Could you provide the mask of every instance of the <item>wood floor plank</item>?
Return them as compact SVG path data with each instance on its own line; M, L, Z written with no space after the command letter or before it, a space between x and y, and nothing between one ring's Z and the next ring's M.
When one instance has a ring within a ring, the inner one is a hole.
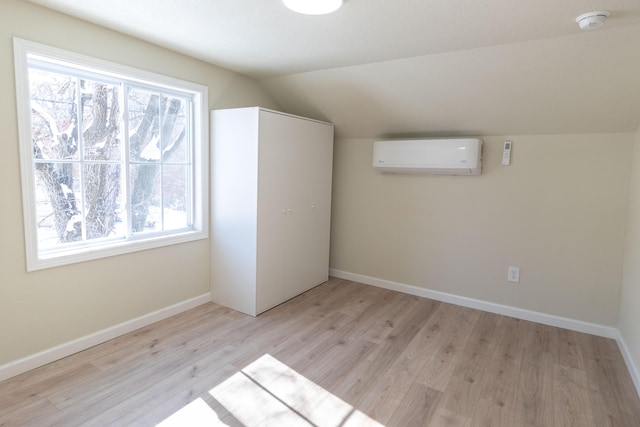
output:
M358 425L523 427L528 426L639 427L640 401L616 343L610 340L411 296L335 278L255 318L209 303L0 383L0 426L153 426L192 407L209 417L214 425Z
M446 304L439 304L431 307L433 313L425 322L409 344L395 360L389 370L383 375L376 373L377 382L371 388L360 404L361 408L366 412L383 423L387 422L393 413L394 409L402 402L408 392L407 385L416 382L428 386L427 375L423 371L428 370L428 364L433 354L437 354L441 344L456 322L455 315L458 311L464 309Z
M224 307L212 304L206 304L196 308L193 316L159 322L152 328L148 327L106 343L111 347L103 355L93 358L91 363L102 370L106 370L126 363L133 360L135 364L140 358L150 355L154 355L161 351L177 347L183 343L204 336L202 332L205 328L215 332L215 327L225 327L228 322L233 319L230 310Z
M431 352L431 357L423 357L429 361L416 371L418 376L418 381L429 388L444 392L448 385L458 364L458 360L462 357L464 349L479 317L479 311L444 304L441 309L450 311L440 317L440 326L441 330L440 339L437 343L437 349Z
M583 370L585 369L585 361L582 348L579 344L580 334L576 332L560 328L555 328L558 337L556 350L557 358L557 363L562 366Z
M360 333L358 333L359 337L376 344L381 344L389 340L390 337L395 337L399 326L409 321L408 317L410 313L417 309L430 314L430 310L425 310L422 306L420 298L408 295L403 295L399 298L394 298L390 301L385 301L383 306L385 309L372 315L372 310L367 310L367 315L356 313L351 314L354 319L365 319L360 323L366 323L367 327Z
M297 366L300 360L314 347L321 342L327 342L340 330L344 330L349 321L348 317L340 313L333 313L331 316L321 317L311 322L299 325L294 332L290 330L287 338L277 343L268 343L263 350L267 353L272 355L280 360L286 360L288 364ZM244 364L238 363L239 365L244 366Z
M189 360L191 350L182 347L171 352L164 352L141 359L138 366L129 364L116 372L104 372L99 378L93 378L91 382L86 382L73 387L69 387L55 393L49 394L48 399L59 409L80 405L92 405L97 402L104 402L114 394L118 394L120 389L129 389L133 394L137 385L155 381L173 371L178 370L186 364ZM127 388L127 384L132 385Z
M601 337L584 336L589 351L585 355L586 370L589 387L590 401L594 412L595 424L600 426L631 425L639 425L640 415L640 405L629 405L629 400L634 398L635 390L631 379L627 373L625 365L621 355L615 346L615 342ZM602 408L596 412L595 408Z
M475 425L495 426L500 425L509 426L517 424L516 412L518 407L517 393L524 351L524 347L521 342L523 334L527 327L527 322L512 318L500 317L501 328L495 336L496 342L493 353L488 364L485 368L485 373L480 384L480 391L481 401L476 406L472 419Z
M475 405L482 397L482 386L486 372L486 368L490 363L497 344L496 334L502 317L486 313L481 313L469 339L466 344L461 357L448 386L443 395L443 406L447 409L462 416L471 418L476 410Z
M553 373L554 362L551 354L545 352L537 353L524 351L522 361L522 367L517 385L517 391L516 393L518 405L516 409L516 413L517 425L530 426L555 425L554 412L554 396Z
M9 392L5 396L14 399L13 406L18 406L22 403L32 400L47 399L53 392L85 383L88 379L95 378L101 374L100 370L91 364L79 364L74 369L64 370L59 375L53 376L46 376L32 388L22 388ZM4 399L0 399L0 411L7 411L11 409L4 401Z
M452 412L440 406L435 413L429 421L428 427L471 427L471 419Z
M222 406L213 404L214 399L207 393L214 387L238 372L235 366L218 362L202 369L194 376L168 390L159 389L155 395L147 394L147 400L120 419L123 425L142 426L154 426L195 400L200 399L205 400L220 419L230 419L234 417ZM179 373L173 377L179 379ZM227 349L233 352L232 348Z
M51 426L55 425L52 421L52 416L59 415L57 410L47 399L39 399L35 400L21 400L19 405L0 411L0 427Z
M586 374L584 370L558 364L554 364L553 370L554 398L554 413L556 425L581 427L584 426L596 426L589 399L588 382Z
M437 409L438 402L441 397L442 393L418 383L414 383L409 387L405 397L394 411L389 421L386 425L389 427L399 426L397 427L416 426L426 426L429 421Z
M396 376L396 372L393 368L397 359L410 344L422 328L417 325L422 325L433 315L433 311L426 309L422 304L417 304L410 309L406 309L403 316L396 318L392 331L386 335L386 342L381 343L373 348L367 358L347 375L343 384L347 387L344 396L352 403L359 404L365 399L372 389L375 389L388 373ZM370 374L375 371L375 375Z
M235 370L233 366L219 367L215 361L222 353L233 351L225 348L208 355L196 365L182 366L174 371L161 376L156 376L145 383L125 384L116 388L102 399L98 400L91 400L92 413L85 422L95 425L108 425L111 420L119 420L123 425L127 425L130 420L138 418L161 405L166 408L169 402L185 405L197 396L204 394L208 389L222 381ZM83 401L82 405L88 404Z

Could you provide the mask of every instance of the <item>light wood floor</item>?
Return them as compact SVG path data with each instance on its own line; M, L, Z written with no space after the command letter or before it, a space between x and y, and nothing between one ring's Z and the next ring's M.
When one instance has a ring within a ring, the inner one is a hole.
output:
M164 424L191 426L199 423L179 418L191 411L199 412L201 425L289 425L484 426L625 426L640 427L640 402L615 341L389 291L342 280L334 279L254 319L211 303L0 383L0 426L155 425L177 413Z

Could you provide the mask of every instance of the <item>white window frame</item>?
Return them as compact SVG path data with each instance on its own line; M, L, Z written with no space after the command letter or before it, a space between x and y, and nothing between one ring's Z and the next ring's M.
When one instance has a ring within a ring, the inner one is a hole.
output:
M26 271L32 271L145 250L208 238L208 105L208 88L202 85L110 62L14 37L13 41L16 88L16 96L20 152L26 258ZM67 249L41 254L38 248L35 199L35 174L33 168L34 161L33 156L28 60L30 56L45 58L50 61L59 61L90 72L98 72L115 78L190 93L193 97L193 203L193 227L187 231L167 232L147 236L143 233L123 239Z

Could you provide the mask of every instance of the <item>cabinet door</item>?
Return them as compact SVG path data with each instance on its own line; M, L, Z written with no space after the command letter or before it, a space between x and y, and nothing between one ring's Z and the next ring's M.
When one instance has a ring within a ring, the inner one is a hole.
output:
M331 185L333 145L333 127L322 123L299 119L290 128L290 151L294 160L289 168L290 178L289 188L293 213L289 219L290 234L289 257L290 272L285 285L287 297L294 296L307 290L314 286L327 280L328 276L329 256Z
M257 311L261 312L282 302L286 299L284 283L287 275L287 249L289 245L289 218L291 214L290 198L288 189L289 179L288 168L290 152L286 129L286 120L287 116L261 111L260 115L258 148L259 152L258 173L258 221L257 244Z

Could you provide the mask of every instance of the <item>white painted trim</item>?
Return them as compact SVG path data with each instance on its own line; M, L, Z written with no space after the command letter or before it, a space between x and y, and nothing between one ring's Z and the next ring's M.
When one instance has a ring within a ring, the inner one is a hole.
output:
M349 280L382 288L431 299L493 313L571 330L614 339L618 338L618 332L616 328L601 325L519 308L456 295L427 289L415 286L333 269L330 269L330 275L337 278Z
M630 353L622 335L618 329L617 333L616 340L632 379L639 397L640 397L640 372L634 363Z
M20 374L52 362L120 336L151 324L188 310L211 301L211 294L207 293L158 310L119 324L88 335L62 344L46 350L0 366L0 381Z

